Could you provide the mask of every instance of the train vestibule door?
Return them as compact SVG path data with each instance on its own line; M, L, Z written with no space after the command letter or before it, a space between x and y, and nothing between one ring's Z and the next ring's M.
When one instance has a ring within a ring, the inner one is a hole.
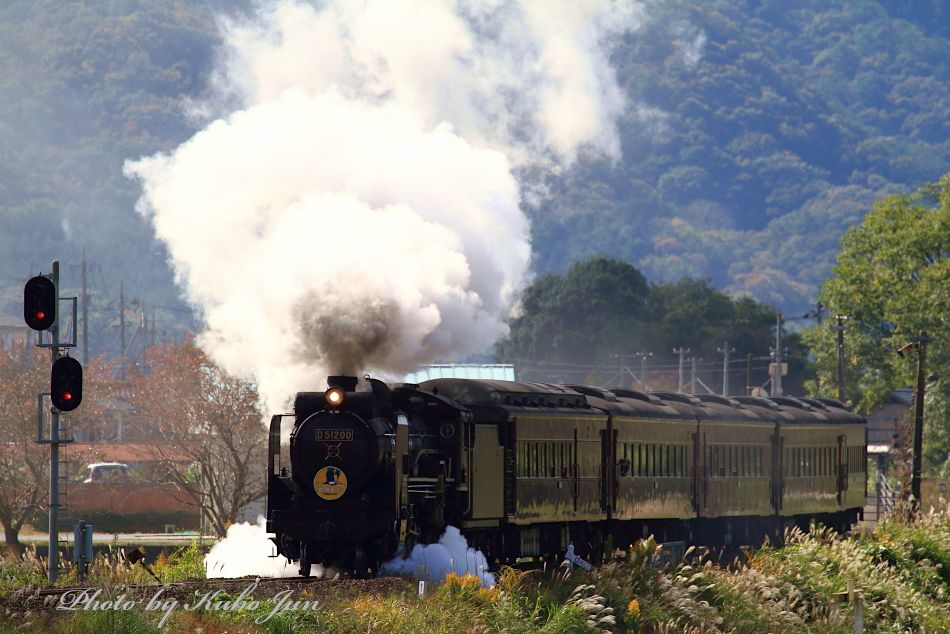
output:
M841 435L837 437L836 459L837 471L837 501L839 506L844 503L845 495L848 488L848 466L847 455L846 436Z
M694 509L699 515L703 515L703 510L706 506L708 494L708 477L706 459L706 451L704 439L700 434L699 429L697 425L697 431L692 434L693 444L693 479L694 501Z
M504 489L503 447L499 445L498 428L494 425L475 425L473 471L471 480L472 494L472 519L501 517L503 513Z
M772 446L773 451L772 462L772 489L773 507L776 514L782 514L785 483L785 439L780 432L779 425L776 423Z

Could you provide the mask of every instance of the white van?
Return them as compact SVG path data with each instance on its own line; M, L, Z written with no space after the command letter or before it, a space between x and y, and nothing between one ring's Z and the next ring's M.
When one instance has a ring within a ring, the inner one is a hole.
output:
M128 464L111 462L113 463L95 463L87 465L87 473L83 483L115 484L124 484L129 482L128 468Z

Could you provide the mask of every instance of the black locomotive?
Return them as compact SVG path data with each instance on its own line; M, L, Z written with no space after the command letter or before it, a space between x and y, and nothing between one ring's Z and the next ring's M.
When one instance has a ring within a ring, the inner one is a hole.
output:
M555 385L482 380L444 379L390 386L373 378L329 377L326 393L298 393L293 415L273 416L270 428L267 509L267 524L280 554L300 564L301 575L322 562L365 573L414 543L436 541L447 525L454 525L492 561L560 556L570 543L580 555L596 559L608 543L621 544L652 534L660 540L713 545L760 543L767 535L778 540L786 527L817 521L845 531L859 518L866 492L866 421L835 400L813 399L700 396L573 385Z

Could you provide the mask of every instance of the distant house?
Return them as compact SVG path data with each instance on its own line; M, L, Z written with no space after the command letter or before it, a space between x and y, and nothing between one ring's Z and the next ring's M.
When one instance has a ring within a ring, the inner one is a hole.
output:
M188 493L167 482L167 469L187 469L190 465L186 452L180 447L143 443L113 443L77 442L67 446L69 461L78 468L73 472L77 480L68 485L65 498L71 515L91 521L96 526L105 530L141 530L149 532L161 532L170 527L192 529L198 528L200 521L198 502ZM125 477L115 479L87 477L92 470L103 466L120 465L125 470Z
M34 349L32 344L35 338L33 333L23 322L22 317L15 318L5 314L0 314L0 347L6 350L17 348L25 348L27 354L31 354Z
M169 463L180 468L186 468L190 465L189 452L177 446L149 443L78 442L69 445L67 450L70 456L78 456L84 463L103 462L120 463L128 465L132 474L145 479L155 478L162 463Z

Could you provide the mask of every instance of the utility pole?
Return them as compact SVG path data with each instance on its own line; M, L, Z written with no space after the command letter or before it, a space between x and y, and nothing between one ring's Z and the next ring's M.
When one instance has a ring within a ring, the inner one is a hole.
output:
M678 349L674 348L673 353L679 355L678 376L678 390L681 394L684 390L684 368L685 354L689 352L688 348L679 347Z
M81 278L82 330L82 356L83 364L88 365L89 361L88 336L88 305L87 264L85 252L85 247L83 247L83 255L81 271Z
M818 329L820 330L823 323L823 315L825 308L822 302L819 299L816 303L816 309L814 314L816 318ZM815 379L816 395L821 395L821 373L816 371Z
M752 383L752 367L753 357L752 353L747 353L747 373L746 394L751 397L753 388Z
M777 313L776 324L776 332L774 356L775 361L772 378L772 396L781 396L783 392L782 387L782 317L781 313Z
M125 316L124 282L120 282L120 304L119 308L120 316L120 357L124 357L126 350Z
M926 346L931 340L924 331L918 336L912 340L916 345L918 352L917 365L917 378L915 392L915 415L913 461L912 480L911 485L913 500L912 510L913 514L920 509L921 499L922 446L924 415L924 403L926 384Z
M838 401L845 402L845 360L844 333L845 332L844 321L848 318L843 315L836 315L837 329L837 379Z
M48 537L49 546L48 557L48 579L51 584L57 580L59 566L58 554L59 488L59 446L60 442L59 431L59 410L54 406L51 410L50 439L50 480L49 484ZM55 289L56 318L51 329L52 338L51 359L53 363L60 358L59 340L60 328L59 293L59 260L54 260L52 264L52 278Z
M730 349L728 341L725 341L723 347L717 350L723 354L723 371L722 394L725 398L729 396L729 358L731 352L735 352L734 348Z
M641 390L644 392L648 390L647 381L647 359L653 356L651 352L640 352L635 355L640 358L640 382Z

